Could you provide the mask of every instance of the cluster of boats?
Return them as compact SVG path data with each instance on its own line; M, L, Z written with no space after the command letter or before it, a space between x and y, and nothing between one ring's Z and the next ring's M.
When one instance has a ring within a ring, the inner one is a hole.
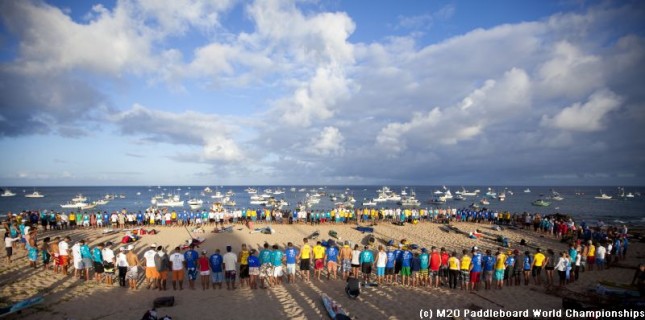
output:
M34 189L34 191L33 193L25 194L24 196L27 198L41 198L45 197L44 195ZM2 194L0 194L0 197L11 197L16 196L16 193L12 192L10 189L6 188L5 188Z
M124 195L120 196L109 194L105 195L102 199L96 200L97 201L88 202L88 198L79 193L73 198L65 204L60 204L61 208L68 209L87 210L92 209L100 205L106 205L111 201L117 198L124 198Z

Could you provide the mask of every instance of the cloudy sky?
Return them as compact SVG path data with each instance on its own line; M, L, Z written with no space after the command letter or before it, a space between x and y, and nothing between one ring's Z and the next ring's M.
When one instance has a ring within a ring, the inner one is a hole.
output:
M0 1L0 185L135 185L328 184L645 185L645 1L485 1L209 0L25 1Z

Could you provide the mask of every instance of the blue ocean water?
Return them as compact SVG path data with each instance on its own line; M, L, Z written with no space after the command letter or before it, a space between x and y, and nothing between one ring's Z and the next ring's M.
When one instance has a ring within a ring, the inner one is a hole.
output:
M565 199L561 201L553 201L550 207L534 207L530 203L544 195L551 195L551 187L523 187L508 187L514 195L507 194L506 201L491 200L486 207L494 210L516 212L560 213L572 215L577 220L591 222L602 221L613 224L624 223L634 226L645 226L645 197L638 195L645 194L645 187L635 187L625 188L625 193L638 194L633 198L618 199L619 190L615 187L553 187ZM23 210L74 211L70 209L62 209L59 205L67 202L80 193L89 198L88 202L101 199L107 194L118 195L115 199L104 205L96 207L95 211L112 211L124 209L131 211L146 210L151 204L151 199L154 195L162 193L180 195L182 201L194 197L204 200L204 208L208 208L214 199L210 198L213 193L202 194L205 186L130 186L82 187L39 187L35 189L44 195L44 198L25 198L25 194L32 193L34 189L25 187L8 187L17 195L12 197L0 197L0 216L4 216L8 212L19 212ZM382 186L280 186L286 193L276 196L276 199L284 198L290 204L283 209L293 209L300 202L305 200L307 193L311 193L315 190L331 194L352 194L356 200L356 206L360 208L363 200L377 197L377 191ZM402 190L414 190L423 207L434 207L427 202L436 190L440 190L441 186L389 186L392 191L400 194ZM213 191L225 192L232 190L235 194L232 198L239 208L258 208L258 205L249 205L250 195L244 191L248 186L226 186L212 187ZM466 207L484 197L489 186L464 186L468 190L480 189L482 193L477 197L469 197L464 201L449 201L441 207L459 208ZM324 196L312 209L332 209L334 205L329 196ZM611 200L599 200L595 198L601 191L615 198ZM275 186L253 186L260 194L266 188L275 189ZM398 207L394 202L379 203L378 207ZM463 188L460 186L447 186L454 193ZM504 191L505 187L491 187L498 192ZM186 203L183 207L175 210L191 210ZM530 188L530 193L524 193L525 188Z

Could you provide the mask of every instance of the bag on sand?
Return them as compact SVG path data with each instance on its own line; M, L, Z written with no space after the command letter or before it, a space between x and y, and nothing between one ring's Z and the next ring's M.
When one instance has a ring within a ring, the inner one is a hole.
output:
M160 297L155 299L153 303L153 308L166 307L172 307L174 304L175 300L174 296L167 296L163 297Z

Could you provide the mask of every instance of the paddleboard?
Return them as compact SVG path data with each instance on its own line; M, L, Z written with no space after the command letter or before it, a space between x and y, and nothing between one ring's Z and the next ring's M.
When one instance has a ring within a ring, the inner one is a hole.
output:
M326 310L330 317L330 319L335 319L340 318L339 315L341 316L348 317L347 313L344 310L341 305L337 303L324 293L321 295L324 306Z
M41 303L45 300L42 296L38 296L32 298L26 299L14 304L14 305L0 309L0 318L19 312L25 309Z

